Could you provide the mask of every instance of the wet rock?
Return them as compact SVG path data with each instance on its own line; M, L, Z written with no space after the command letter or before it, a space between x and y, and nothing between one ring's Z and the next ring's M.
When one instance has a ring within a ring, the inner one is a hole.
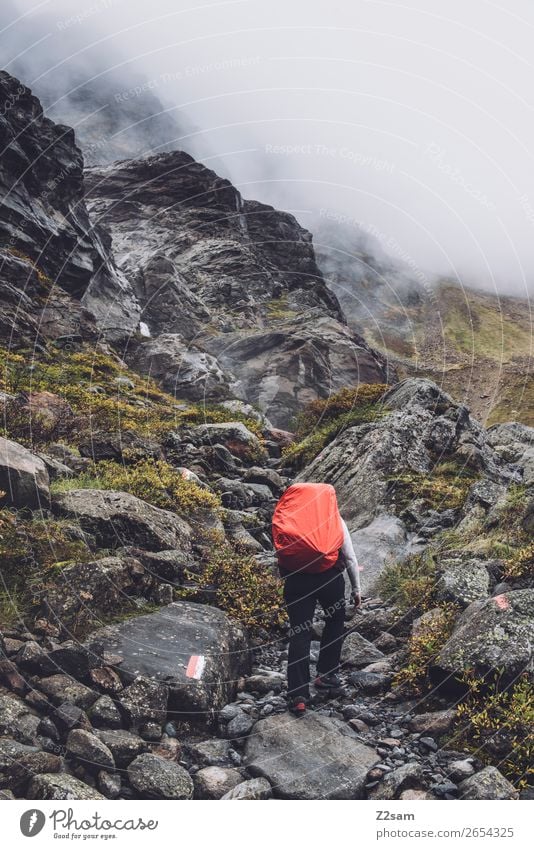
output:
M74 729L69 733L66 744L67 755L82 763L87 770L94 771L101 769L113 770L115 766L113 755L106 745L97 737L93 734L81 729Z
M42 603L42 616L55 623L65 632L70 632L74 629L83 632L96 625L107 615L132 611L135 597L145 598L155 583L139 561L132 558L105 557L92 562L74 564L61 570L54 585L47 591Z
M245 690L249 692L255 692L264 695L272 691L276 693L279 693L285 683L285 677L282 673L273 672L268 674L253 674L245 679Z
M194 779L195 791L195 797L199 799L220 799L227 793L237 785L242 782L242 774L236 769L224 768L217 766L207 766L197 772Z
M196 762L204 766L219 766L227 763L230 757L230 751L231 745L229 741L225 739L212 738L198 743L188 744L187 748L189 753Z
M103 800L105 797L99 792L73 776L66 774L41 774L34 777L30 783L27 794L29 799L58 800L68 801L71 800Z
M107 748L112 754L117 767L123 769L129 765L137 756L148 750L148 744L139 736L129 731L122 730L106 730L96 731L95 733L98 738Z
M25 755L37 753L38 749L34 746L25 745L9 737L0 738L0 788L9 787L9 773L14 762Z
M38 732L39 722L39 717L35 715L31 709L20 699L16 697L5 695L0 693L0 736L6 736L11 737L19 742L32 745Z
M294 799L347 799L362 798L366 774L378 759L374 750L343 733L345 727L342 722L316 713L310 713L299 719L286 714L267 717L256 724L253 735L248 738L245 751L246 766L253 775L266 777L273 787L275 797Z
M95 702L98 697L98 692L88 687L69 676L61 674L57 674L46 678L42 678L39 683L39 688L50 700L54 705L58 705L66 703L74 705L84 710L90 707Z
M15 507L28 507L32 509L47 508L50 503L49 476L45 465L41 459L23 446L4 438L0 436L0 489L4 494L0 502Z
M130 724L136 729L145 724L152 722L156 723L158 727L158 740L161 735L161 726L167 716L167 706L168 692L166 686L147 678L138 677L127 687L121 693L119 702L129 719Z
M495 800L514 799L518 799L518 792L514 786L506 779L498 769L492 766L488 766L476 773L472 776L463 780L459 786L459 798L464 799Z
M140 754L127 768L128 779L131 785L141 798L172 799L190 799L193 794L193 782L187 771L179 765L151 754Z
M255 718L249 715L245 712L241 710L238 714L231 719L225 729L226 736L230 739L234 739L247 736L251 731L255 722Z
M272 789L270 783L264 778L257 778L239 783L223 796L221 800L262 800L272 798Z
M353 673L349 676L350 683L357 689L368 693L377 693L389 689L391 682L391 675L374 672L369 672L361 670Z
M450 730L455 717L455 709L447 709L447 710L417 714L409 721L409 727L411 731L425 735L438 736L445 734Z
M97 785L100 792L108 799L115 799L119 797L121 792L121 778L119 775L110 773L105 771L99 771L97 778Z
M199 725L215 723L218 711L233 698L239 676L249 671L250 660L244 630L220 610L205 605L183 602L176 602L152 614L131 619L119 625L109 626L94 633L88 643L91 648L116 653L123 661L116 669L124 680L132 679L138 675L164 685L169 693L169 708L173 717L187 719Z
M98 698L89 712L89 716L93 725L101 727L114 728L122 728L122 718L120 712L115 703L110 696L105 695Z
M467 759L455 760L448 764L447 771L451 778L455 781L459 782L473 775L475 771L472 761L466 758Z

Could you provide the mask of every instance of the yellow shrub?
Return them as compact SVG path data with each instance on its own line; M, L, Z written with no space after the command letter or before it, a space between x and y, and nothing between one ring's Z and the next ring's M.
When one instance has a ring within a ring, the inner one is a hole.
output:
M244 624L250 631L279 625L283 622L285 614L282 596L282 585L280 579L273 575L267 567L259 564L254 557L240 550L239 546L224 542L213 547L203 561L198 573L188 572L187 577L191 583L190 587L179 592L183 597L193 599L200 597L207 591L211 593L210 601Z
M459 609L455 605L445 604L439 608L439 613L427 621L420 622L416 632L410 637L408 645L409 656L406 664L394 677L394 686L405 686L420 694L428 685L428 668L450 636L455 620L459 613Z

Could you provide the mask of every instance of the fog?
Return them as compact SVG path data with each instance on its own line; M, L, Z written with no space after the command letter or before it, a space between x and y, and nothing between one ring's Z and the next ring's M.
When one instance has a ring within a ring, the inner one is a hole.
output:
M66 90L80 84L73 69L85 68L99 79L113 69L113 101L131 106L148 92L156 96L178 128L173 143L189 150L232 179L243 194L289 210L321 240L322 224L342 223L346 232L376 240L395 258L426 277L445 275L507 294L534 292L534 200L532 51L534 8L529 0L507 2L414 0L408 5L378 0L217 0L207 3L184 0L105 0L29 2L20 0L2 12L2 53L15 67L28 69L26 84L43 87L49 79L61 80Z

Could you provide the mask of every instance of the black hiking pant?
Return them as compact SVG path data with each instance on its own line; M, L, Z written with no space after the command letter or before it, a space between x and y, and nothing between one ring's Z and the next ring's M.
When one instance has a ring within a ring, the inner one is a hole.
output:
M323 675L338 672L343 638L345 611L345 587L344 572L333 566L327 571L315 574L300 572L291 573L285 577L284 594L290 623L288 667L288 695L290 699L300 695L309 699L310 667L310 645L312 637L313 618L317 602L319 602L325 613L325 627L321 639L319 656L317 664L317 675Z

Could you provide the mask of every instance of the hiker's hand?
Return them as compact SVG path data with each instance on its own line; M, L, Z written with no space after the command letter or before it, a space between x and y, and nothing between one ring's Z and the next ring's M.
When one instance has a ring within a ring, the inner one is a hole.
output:
M359 608L361 605L361 597L360 593L359 593L354 590L351 593L350 600L352 604L353 604L355 608Z

